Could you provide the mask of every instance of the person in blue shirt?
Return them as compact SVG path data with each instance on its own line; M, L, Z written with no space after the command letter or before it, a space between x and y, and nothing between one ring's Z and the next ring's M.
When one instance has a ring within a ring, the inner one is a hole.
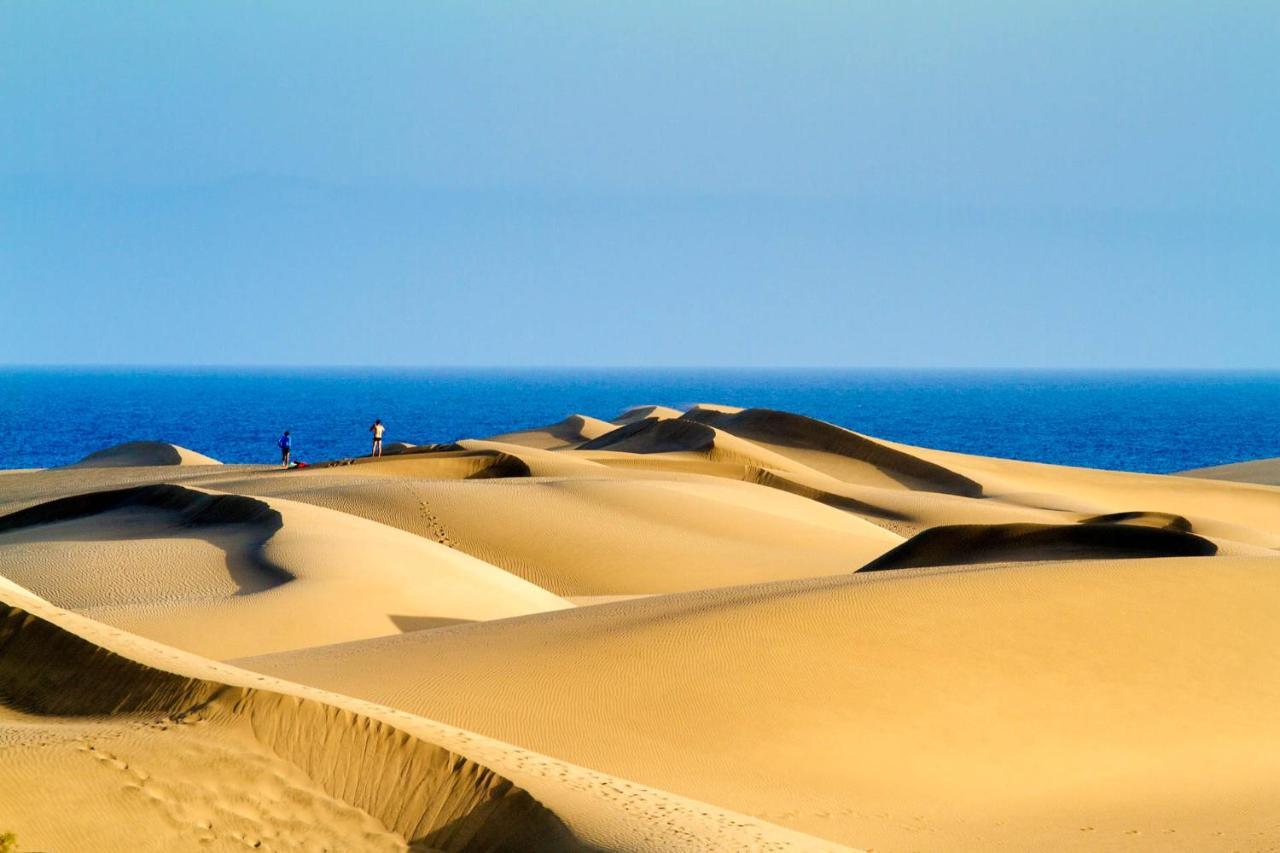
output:
M281 461L282 467L288 468L290 463L291 447L290 431L286 430L277 442L282 454Z

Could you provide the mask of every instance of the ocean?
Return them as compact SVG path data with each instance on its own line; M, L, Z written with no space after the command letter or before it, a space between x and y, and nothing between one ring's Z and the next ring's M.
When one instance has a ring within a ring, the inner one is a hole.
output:
M277 460L276 438L286 428L294 435L294 459L316 461L367 453L368 426L375 417L387 423L387 441L444 442L548 424L576 412L609 419L632 405L659 404L681 407L701 402L782 409L816 417L873 436L940 449L1069 465L1159 473L1280 455L1280 374L1197 372L1038 372L775 369L456 369L0 368L0 469L68 464L95 450L128 440L153 439L173 442L227 462L268 463Z

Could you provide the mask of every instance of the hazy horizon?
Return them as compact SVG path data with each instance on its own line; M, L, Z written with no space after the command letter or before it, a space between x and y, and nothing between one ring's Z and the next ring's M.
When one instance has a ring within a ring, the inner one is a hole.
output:
M531 364L387 364L261 363L72 363L35 363L11 362L0 365L0 371L171 372L326 372L438 372L621 373L659 373L665 371L680 373L837 373L860 374L892 373L915 374L972 374L1095 375L1120 374L1240 376L1245 375L1280 375L1280 367L1222 367L1064 366L1027 367L1019 366L956 365L913 366L909 365L767 365L650 364L644 365L600 364L581 365Z

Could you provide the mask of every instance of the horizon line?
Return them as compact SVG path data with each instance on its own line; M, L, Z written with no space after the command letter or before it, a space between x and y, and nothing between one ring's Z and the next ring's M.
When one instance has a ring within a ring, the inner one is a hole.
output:
M597 372L630 371L727 371L736 372L759 371L976 372L1032 373L1037 372L1107 373L1112 372L1186 373L1280 373L1280 366L1160 366L1156 365L1086 366L1058 365L1017 366L977 365L840 365L662 364L640 365L612 364L593 365L573 364L377 364L355 363L254 363L72 362L60 363L14 362L0 364L0 370L117 370L121 369L170 370L362 370L377 372L413 371L593 371Z

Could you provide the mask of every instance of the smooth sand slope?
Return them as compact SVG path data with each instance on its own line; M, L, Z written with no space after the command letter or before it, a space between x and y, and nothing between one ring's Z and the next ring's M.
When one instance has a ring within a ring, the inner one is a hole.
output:
M495 567L438 544L349 515L289 501L216 494L176 485L159 485L93 493L48 502L0 518L0 562L7 577L56 604L196 653L221 658L334 642L465 621L493 619L570 606L568 602Z
M61 611L5 581L0 581L0 816L26 849L117 851L230 850L478 850L509 851L763 849L776 851L837 848L766 823L574 766L412 715L219 665Z
M1280 485L1280 458L1271 458L1196 469L1182 472L1182 476L1198 478L1270 485Z
M247 667L411 710L649 784L730 807L819 835L876 849L980 850L1002 845L1017 849L1234 849L1276 829L1270 804L1280 792L1280 645L1280 574L1267 559L1223 558L1078 562L927 572L885 572L668 596L242 661ZM370 674L375 661L398 679Z
M921 457L949 467L984 484L985 495L1004 504L1068 510L1087 516L1135 511L1152 512L1183 516L1200 532L1264 545L1269 548L1280 546L1280 490L1242 483L1220 482L1191 477L1092 470L974 456L897 445Z
M553 425L545 427L495 436L492 440L543 449L565 449L577 446L612 430L615 425L589 416L575 414Z
M17 744L0 766L0 791L38 816L14 826L53 849L127 849L125 833L162 813L155 849L202 828L211 804L224 808L208 846L258 838L269 849L530 849L588 844L611 849L819 849L825 843L880 850L1264 850L1280 844L1273 804L1280 785L1280 637L1280 488L1217 479L1104 472L970 456L888 442L790 413L705 404L686 412L646 405L607 420L577 414L548 427L291 471L266 466L150 464L5 473L0 492L0 597L87 643L84 655L47 640L0 648L0 744ZM97 648L216 687L162 689L139 708L109 690L120 664ZM384 781L402 769L342 771L356 752L384 768L400 768L422 749L465 758L435 761L411 808ZM37 808L32 779L55 779L87 817L73 821ZM60 694L74 681L112 701L64 711L28 697ZM116 762L142 767L164 786L135 781L108 790ZM473 781L505 803L485 818Z
M675 474L654 479L570 458L573 475L434 479L413 467L431 462L403 457L381 463L312 470L294 476L219 484L260 495L282 496L364 516L448 545L561 595L651 594L850 571L902 542L901 537L859 517L782 491L715 477ZM389 468L400 474L392 481L366 472Z

